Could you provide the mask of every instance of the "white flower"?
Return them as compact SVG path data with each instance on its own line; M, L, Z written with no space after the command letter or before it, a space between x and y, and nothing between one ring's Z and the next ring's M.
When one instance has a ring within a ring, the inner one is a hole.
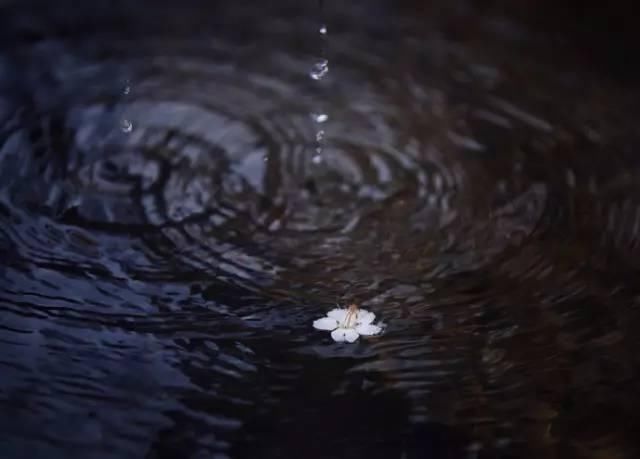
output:
M338 308L331 310L326 317L313 321L313 327L319 330L331 331L331 335L334 341L354 343L360 335L375 335L381 332L382 328L380 325L373 324L375 317L374 313L359 308L355 305L351 305L348 309Z

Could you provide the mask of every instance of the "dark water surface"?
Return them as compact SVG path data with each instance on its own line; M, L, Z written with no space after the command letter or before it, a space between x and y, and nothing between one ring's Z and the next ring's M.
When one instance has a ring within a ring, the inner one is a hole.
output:
M321 45L316 2L254 2L99 2L4 6L0 20L0 448L1 458L490 458L640 458L636 431L640 424L639 319L640 188L637 122L640 104L636 92L575 57L571 47L493 15L464 20L465 10L434 9L417 14L392 2L325 2L328 39ZM336 303L356 302L375 312L388 325L383 336L341 346L310 325ZM326 112L323 165L312 164L316 130L310 112ZM307 75L322 48L331 70L319 85Z

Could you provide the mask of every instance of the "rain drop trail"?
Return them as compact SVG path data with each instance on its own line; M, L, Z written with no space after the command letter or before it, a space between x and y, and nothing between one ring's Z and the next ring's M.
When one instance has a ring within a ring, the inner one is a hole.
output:
M328 30L326 24L322 23L318 30L322 41L320 57L312 66L309 75L312 80L320 82L329 73L329 62L326 58L326 42ZM323 143L325 136L325 132L323 125L329 118L328 114L321 110L311 113L311 117L316 126L314 149L312 160L313 164L318 164L322 163ZM322 13L323 8L323 2L319 1L319 6Z
M128 134L133 131L133 122L129 119L125 117L120 121L120 127L123 133ZM125 98L129 96L131 91L131 86L129 81L127 80L123 89L122 93Z

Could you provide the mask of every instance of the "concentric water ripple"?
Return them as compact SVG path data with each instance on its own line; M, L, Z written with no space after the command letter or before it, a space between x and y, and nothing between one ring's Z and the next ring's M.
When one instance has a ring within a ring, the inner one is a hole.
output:
M0 425L0 444L11 457L289 457L296 447L307 457L398 457L430 451L434 457L590 457L613 451L621 458L637 453L630 427L637 419L638 364L636 263L640 216L636 175L635 94L619 94L613 84L582 69L551 64L532 37L528 55L489 23L475 41L450 38L436 18L415 22L383 2L398 21L381 23L356 5L328 11L330 71L319 85L310 83L307 72L316 55L313 11L285 2L268 11L248 6L207 6L188 1L182 6L159 4L152 13L139 7L80 8L69 17L51 11L37 15L27 7L8 8L0 23L0 253L0 409L9 416ZM335 345L309 326L337 302L362 304L387 323L384 335L349 346ZM327 115L321 165L313 163L316 129L312 115L321 109ZM85 26L70 27L76 15Z

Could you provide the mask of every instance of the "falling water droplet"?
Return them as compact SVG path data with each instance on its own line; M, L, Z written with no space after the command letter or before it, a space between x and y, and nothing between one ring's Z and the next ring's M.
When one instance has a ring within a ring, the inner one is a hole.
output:
M316 134L316 141L319 143L321 143L324 138L325 134L324 130L318 130Z
M325 123L329 119L329 115L325 113L312 113L311 116L316 123L320 124Z
M132 132L133 128L133 124L131 120L124 118L120 121L120 128L122 132L127 133L128 133ZM128 96L130 94L131 90L131 86L129 81L128 79L123 83L125 83L123 88L122 93L124 96Z
M325 77L329 70L328 63L327 59L321 59L313 65L309 75L313 79L317 81Z
M326 25L322 25L319 30L320 34L322 35L326 35L327 33L327 29Z
M124 133L128 133L132 132L133 128L133 125L131 121L127 119L123 119L121 123L121 129Z
M320 164L324 161L323 160L321 152L316 152L316 153L312 158L313 165L314 164L318 165Z
M321 124L327 121L329 117L328 116L326 113L312 113L311 116L316 123Z

